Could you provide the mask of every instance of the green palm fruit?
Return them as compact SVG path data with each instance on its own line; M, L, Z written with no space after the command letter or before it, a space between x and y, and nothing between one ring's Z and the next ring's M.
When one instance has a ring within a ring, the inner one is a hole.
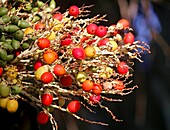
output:
M29 43L24 43L20 46L24 49L28 49L29 47Z
M5 42L2 43L2 44L5 49L11 51L9 52L13 51L13 48L10 43L5 41Z
M8 15L4 15L1 17L3 21L5 24L9 22L10 22L10 17Z
M0 17L7 14L8 13L8 9L4 7L0 7Z
M23 9L26 11L31 11L32 10L32 6L29 2L28 5L27 3Z
M18 23L18 27L22 28L23 29L31 26L30 25L26 20L19 20Z
M7 85L7 84L2 81L0 84L0 96L5 97L7 97L10 93L10 89Z
M13 38L11 43L12 47L16 50L20 48L20 42L17 40Z
M4 28L5 31L11 33L15 32L20 29L18 26L14 25L10 24L12 25L9 25L5 27Z
M40 8L44 6L45 4L41 1L38 0L37 3L38 7Z
M15 38L17 40L21 41L23 39L24 33L22 30L18 30L14 33L13 34L13 38Z
M0 42L6 41L5 40L5 35L4 34L0 34Z
M36 12L40 9L38 7L34 7L32 10L34 12Z
M0 59L4 60L5 62L7 58L7 51L4 49L0 48Z
M50 8L55 9L56 8L56 4L55 0L51 0L49 4L49 6Z
M4 31L4 25L0 25L0 33Z
M21 86L20 88L19 85L13 85L15 86L11 86L11 92L15 94L19 94L22 90Z
M31 22L35 23L36 22L40 20L41 19L40 16L36 15L35 15L32 20Z
M19 17L17 16L12 16L10 20L11 20L11 23L17 25L19 20Z
M7 61L11 61L14 57L14 54L11 54L7 55Z
M0 60L0 65L1 67L5 67L6 63L6 61Z

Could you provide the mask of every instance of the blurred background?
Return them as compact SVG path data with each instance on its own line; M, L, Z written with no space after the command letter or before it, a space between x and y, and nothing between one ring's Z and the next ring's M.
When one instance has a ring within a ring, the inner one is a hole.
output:
M99 121L103 121L109 123L109 126L103 126L90 124L77 120L69 115L56 110L54 112L55 117L58 123L59 130L95 130L93 129L102 130L170 130L170 61L170 25L170 0L151 0L153 1L145 0L56 0L58 6L60 6L60 11L63 12L72 5L82 6L83 4L88 5L94 4L95 6L91 8L91 13L89 17L92 17L98 14L102 15L107 14L108 22L104 22L100 24L108 25L115 24L119 19L124 18L128 19L131 23L131 26L134 30L135 35L138 40L144 41L150 46L151 50L151 54L143 54L144 64L137 61L135 61L134 71L135 69L134 78L134 82L132 85L138 84L139 88L129 95L123 97L121 96L115 96L115 98L122 99L124 100L121 102L114 102L112 103L104 102L113 112L118 119L123 119L123 122L117 122L111 119L110 115L103 110L97 108L95 114L90 113L82 108L79 113L79 114L84 117L91 120ZM16 113L12 115L5 111L0 110L0 124L4 126L3 130L38 130L38 126L36 121L36 117L37 109L30 106L26 103L22 102L21 101L19 109ZM50 130L50 126L49 124L39 127L40 129L45 130Z

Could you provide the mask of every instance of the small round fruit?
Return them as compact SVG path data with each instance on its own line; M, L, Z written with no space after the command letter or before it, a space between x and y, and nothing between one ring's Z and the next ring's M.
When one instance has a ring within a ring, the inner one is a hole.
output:
M106 46L107 42L109 42L109 38L105 38L100 40L99 39L98 46Z
M0 78L2 76L3 72L3 68L1 66L0 68Z
M90 34L95 34L97 27L97 25L92 23L93 24L89 24L86 29L88 30L86 31Z
M95 32L95 34L99 37L104 37L107 33L107 28L104 26L98 26Z
M10 99L7 103L7 108L8 112L13 113L17 111L18 107L18 101L14 99Z
M96 104L100 102L101 98L101 96L99 95L94 94L90 96L90 102L92 102L92 104Z
M48 114L47 114L43 111L42 111L38 113L37 118L37 122L42 125L46 124L48 122L49 118Z
M42 93L41 100L43 105L46 106L50 106L53 101L53 97L52 94L48 93L44 93L43 95Z
M79 47L75 48L73 48L72 53L73 57L78 60L86 59L85 58L85 52L83 48Z
M53 69L53 73L57 76L61 76L65 74L66 72L66 71L63 65L57 64L56 64Z
M30 34L34 32L34 31L35 30L30 27L26 28L26 30L24 31L24 35Z
M63 19L63 15L61 13L57 13L53 15L53 18L60 21Z
M94 56L96 53L95 49L93 48L95 47L89 46L88 46L84 49L86 56L91 58L94 57Z
M58 55L55 51L48 49L50 50L45 51L43 55L43 60L48 64L52 64L57 58L58 60Z
M7 97L10 93L10 88L8 86L0 85L0 96L5 97Z
M69 112L74 113L78 112L81 107L81 104L78 100L74 100L72 101L68 104L67 109Z
M114 82L113 80L113 86L115 90L123 90L125 87L123 82L119 80L115 80Z
M39 22L39 23L36 24L34 28L36 29L34 30L41 30L45 28L45 25L44 24Z
M42 61L39 60L35 62L34 66L34 70L36 70L40 67L44 65L43 64Z
M99 95L102 91L102 86L100 84L96 83L93 84L92 92L97 95Z
M9 101L9 97L5 97L7 98L0 98L0 107L4 109L7 107L7 102Z
M112 51L115 51L118 47L118 46L117 42L113 40L109 40L110 45L111 43Z
M124 19L120 19L117 23L117 24L121 24L121 25L123 28L124 29L130 26L130 24L128 20Z
M121 61L117 67L117 70L119 74L126 74L129 70L129 68L127 64L123 61Z
M76 76L76 80L80 82L84 82L85 81L87 77L85 73L86 72L78 72L78 74Z
M91 91L93 87L93 82L90 80L85 80L82 85L82 89L87 92Z
M69 8L69 13L71 16L75 16L75 17L79 15L80 12L78 7L74 5Z
M50 42L51 41L46 38L40 38L39 37L38 42L37 44L40 49L42 49L50 47L51 42L50 44Z
M0 17L7 14L8 13L8 9L5 7L0 7Z
M52 82L53 80L53 74L50 72L46 72L44 73L43 73L41 77L41 81L46 84Z
M73 80L71 76L69 75L64 75L60 77L60 82L63 87L68 87L72 85Z
M37 80L40 80L43 73L48 72L48 66L46 65L44 65L40 67L35 71L35 76Z
M127 32L124 36L124 40L123 38L125 44L129 44L128 43L132 44L133 43L135 38L133 34L130 32L128 34Z

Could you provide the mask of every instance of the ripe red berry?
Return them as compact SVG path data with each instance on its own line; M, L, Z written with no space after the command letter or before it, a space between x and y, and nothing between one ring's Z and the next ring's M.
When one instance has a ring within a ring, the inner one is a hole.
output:
M102 86L100 84L96 83L94 83L92 90L93 93L97 95L99 95L102 91Z
M98 42L98 46L105 46L109 40L109 38L105 38L103 39L102 39Z
M124 19L120 19L117 23L117 24L121 24L123 26L123 30L124 29L130 26L130 24L128 20Z
M40 38L39 37L38 42L37 44L40 49L42 49L50 47L51 42L50 44L50 42L51 41L46 38Z
M61 76L65 74L66 72L66 71L63 65L57 64L56 64L53 69L53 73L57 76Z
M35 62L34 66L34 70L36 70L43 65L42 61L39 60Z
M44 93L43 95L42 93L41 100L43 105L46 106L50 106L53 100L53 96L49 93Z
M41 30L45 28L45 25L44 24L39 22L39 23L36 24L34 28L36 29L34 30Z
M117 67L117 69L118 73L122 74L126 74L129 70L129 68L127 64L123 61L121 61Z
M72 42L71 35L69 34L64 35L61 39L61 42L60 42L62 46L66 45L70 45Z
M90 101L94 104L96 104L100 102L101 98L101 96L99 95L94 94L90 96Z
M72 53L73 57L76 59L80 60L85 59L85 52L83 48L79 47L75 48L73 48Z
M53 81L53 74L50 72L44 72L41 77L41 81L44 83L49 83Z
M82 89L87 92L91 91L93 87L93 82L90 80L85 80L82 85Z
M123 38L125 44L129 44L128 43L132 44L133 43L135 38L133 34L130 32L128 34L127 32L124 36L124 40Z
M98 26L95 32L96 35L100 37L104 37L107 33L107 28L104 26Z
M47 114L43 111L42 111L38 113L37 118L37 122L42 125L46 124L48 122L49 118L48 114Z
M53 15L53 18L60 21L63 19L63 15L61 13L57 13Z
M88 30L86 31L90 34L95 34L96 28L97 30L97 25L95 24L89 24L86 29Z
M0 68L0 76L2 76L3 72L3 68L1 66Z
M123 82L119 80L115 80L114 82L113 80L113 85L114 89L119 90L123 90L125 87Z
M73 80L71 76L69 75L64 75L60 77L60 82L63 87L68 87L72 85Z
M72 101L68 104L67 109L69 112L74 113L78 112L81 107L81 104L78 100L74 100Z
M78 16L78 15L80 12L78 7L74 5L69 8L69 14L72 16L76 16L74 17Z

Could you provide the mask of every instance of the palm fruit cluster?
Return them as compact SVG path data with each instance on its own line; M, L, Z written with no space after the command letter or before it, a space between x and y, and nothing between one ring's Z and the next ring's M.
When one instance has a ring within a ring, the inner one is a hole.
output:
M115 99L109 95L126 95L132 92L137 86L131 86L133 73L133 67L135 59L142 63L141 57L143 52L150 52L147 44L141 41L135 41L135 36L128 20L122 19L116 23L108 26L104 26L99 23L106 21L106 15L102 16L99 14L91 18L88 17L90 13L89 9L93 5L79 7L74 5L70 7L63 13L60 12L54 0L45 3L39 0L37 1L18 0L12 1L5 0L1 3L0 12L0 97L0 107L6 109L10 112L14 112L17 111L18 105L18 99L28 102L35 107L39 107L41 111L37 114L37 120L40 125L45 124L50 120L53 130L59 129L53 115L52 110L57 109L70 114L80 120L90 123L104 125L108 125L107 123L88 120L77 113L83 106L92 113L93 111L92 107L98 107L108 112L115 121L120 121L107 106L103 105L103 101L122 101L119 99Z

